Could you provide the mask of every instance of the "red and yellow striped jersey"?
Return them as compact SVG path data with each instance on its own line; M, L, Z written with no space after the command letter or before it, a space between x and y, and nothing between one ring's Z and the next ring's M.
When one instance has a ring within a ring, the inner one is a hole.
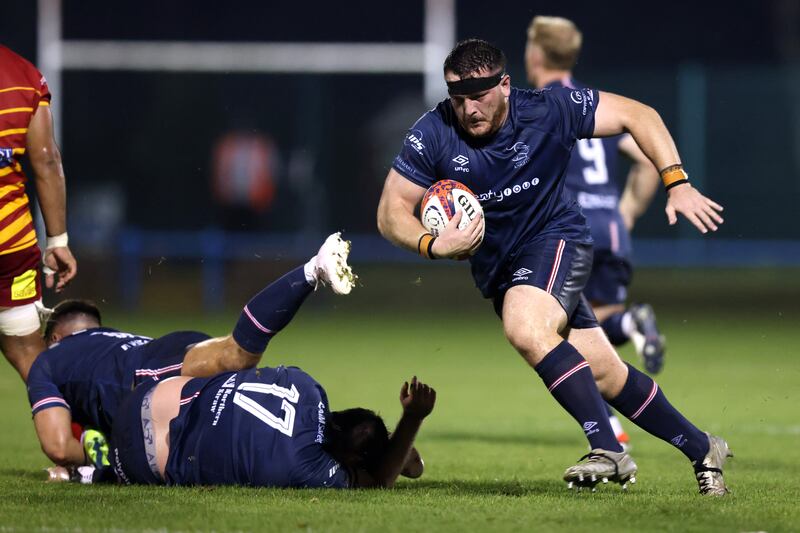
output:
M45 79L35 66L6 47L0 45L0 255L12 253L37 244L37 239L25 189L26 178L19 160L26 152L26 135L31 118L39 106L46 106L50 104L51 96Z

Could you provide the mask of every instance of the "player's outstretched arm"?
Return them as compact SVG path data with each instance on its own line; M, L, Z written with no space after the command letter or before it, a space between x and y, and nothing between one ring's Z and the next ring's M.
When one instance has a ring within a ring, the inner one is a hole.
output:
M619 209L628 231L632 229L637 219L642 216L650 204L661 182L659 172L630 135L625 135L619 143L619 151L629 158L632 163L628 175L625 188L621 197L619 205Z
M403 407L403 413L400 420L391 436L387 450L379 466L375 472L358 472L356 478L356 485L360 487L382 487L391 488L406 465L413 448L413 442L424 418L428 416L434 408L436 397L436 391L431 387L421 382L414 376L411 381L403 384L400 394L400 400Z
M51 407L37 412L34 416L35 427L43 452L56 464L60 466L79 466L88 463L83 445L73 436L71 426L71 415L69 409L62 407Z
M32 117L28 129L26 140L28 157L34 172L36 188L48 237L44 261L46 269L46 286L51 289L55 283L55 292L59 292L77 275L77 263L67 245L65 176L63 170L60 153L54 138L51 113L48 106L40 106ZM58 278L56 282L54 275Z
M666 212L670 225L677 223L677 213L684 215L702 233L706 233L709 229L716 232L718 225L724 221L718 213L723 210L721 206L692 187L683 171L677 149L671 136L658 113L652 108L634 100L610 93L601 92L595 115L594 137L603 137L629 132L643 152L659 170L668 192Z
M377 221L379 231L388 240L398 246L420 254L419 248L423 236L429 234L414 213L416 207L424 196L425 189L413 183L392 169L388 173L378 208ZM450 221L433 243L431 251L434 258L454 258L468 253L480 245L483 233L484 217L477 217L463 230L457 229L463 212L459 211Z

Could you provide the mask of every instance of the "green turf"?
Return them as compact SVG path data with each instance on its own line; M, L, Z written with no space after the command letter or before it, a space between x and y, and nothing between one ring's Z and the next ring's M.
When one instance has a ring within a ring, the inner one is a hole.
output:
M270 346L263 363L290 363L302 366L326 386L333 409L361 405L376 408L393 424L399 415L398 389L403 379L416 373L439 389L439 402L417 440L428 467L422 480L401 482L396 490L333 491L275 490L235 488L158 488L50 485L42 482L46 460L37 447L22 384L5 364L0 369L0 413L4 422L0 447L0 531L56 530L247 531L261 530L374 531L418 530L735 531L787 531L798 530L800 493L800 365L796 328L798 314L742 313L740 308L712 314L686 314L669 311L660 318L670 340L667 366L659 382L672 401L702 427L727 437L736 455L725 475L734 493L723 500L699 497L689 463L671 447L631 428L640 481L626 494L611 485L593 494L568 492L560 480L563 469L587 450L579 428L558 407L535 375L504 341L499 324L487 308L483 313L427 315L368 313L346 308L337 313L322 313L318 306L305 310ZM200 328L219 335L228 331L235 314L218 317L116 317L116 325L154 335L180 328Z

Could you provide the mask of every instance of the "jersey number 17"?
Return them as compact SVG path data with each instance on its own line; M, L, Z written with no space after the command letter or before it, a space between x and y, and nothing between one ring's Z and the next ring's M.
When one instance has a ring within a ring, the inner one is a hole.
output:
M239 385L234 396L234 404L245 410L269 426L290 437L292 436L296 413L295 406L299 400L300 396L299 392L293 384L289 389L273 384L246 382ZM250 392L276 396L282 399L281 408L283 412L283 416L279 418L255 400L242 392Z

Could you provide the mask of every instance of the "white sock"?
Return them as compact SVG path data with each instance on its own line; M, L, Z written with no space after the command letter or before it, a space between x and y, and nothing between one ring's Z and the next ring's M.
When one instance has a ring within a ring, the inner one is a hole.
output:
M316 265L316 261L317 257L313 256L304 266L304 272L305 278L308 283L312 285L316 285L317 281Z
M621 328L624 333L629 339L636 330L634 321L632 315L630 311L626 311L623 316L620 323Z

